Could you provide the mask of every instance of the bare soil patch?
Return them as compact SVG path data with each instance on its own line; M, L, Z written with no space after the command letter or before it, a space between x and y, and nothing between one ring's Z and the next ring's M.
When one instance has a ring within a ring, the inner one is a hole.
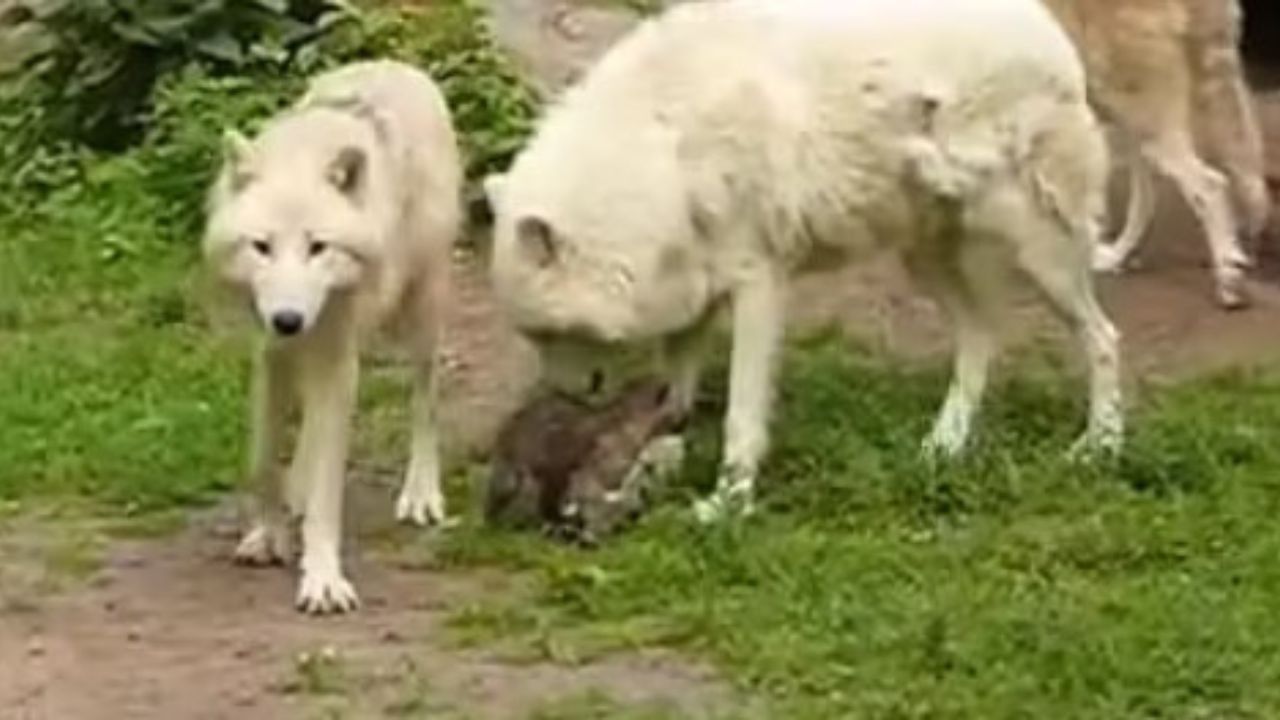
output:
M229 562L235 534L234 513L221 510L200 516L176 538L114 543L101 558L101 568L75 590L50 596L29 595L25 604L0 613L0 718L17 720L238 719L420 717L519 719L547 703L593 691L624 705L658 704L683 717L697 717L732 701L733 693L709 669L663 652L608 656L583 666L521 661L482 649L466 649L449 640L445 624L452 610L472 602L520 593L519 579L492 573L440 573L395 560L366 542L349 559L351 573L362 593L365 608L351 616L316 619L292 611L293 573L282 569L245 569ZM389 518L390 489L362 482L355 490L372 521L374 504Z

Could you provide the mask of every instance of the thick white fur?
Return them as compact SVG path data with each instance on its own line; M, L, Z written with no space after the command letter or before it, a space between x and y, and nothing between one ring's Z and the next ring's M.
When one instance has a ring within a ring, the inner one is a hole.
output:
M230 134L226 161L213 189L204 250L222 280L256 310L266 332L255 372L250 467L253 500L249 528L235 555L242 561L257 564L289 559L290 515L302 517L302 575L297 603L308 612L346 611L357 606L357 595L340 568L343 481L355 403L360 348L373 329L389 328L405 343L415 365L411 456L396 511L399 519L421 524L444 521L436 421L437 344L449 267L449 249L460 226L460 161L447 107L433 80L414 68L390 61L353 64L315 78L302 101L272 120L253 142ZM296 451L283 484L277 468L287 418L296 403L301 405L301 429ZM286 338L272 327L281 311L301 316L301 328Z
M1122 433L1116 332L1095 301L1089 267L1108 169L1105 142L1087 104L1084 72L1068 38L1036 0L730 0L680 7L644 25L613 48L547 118L508 174L486 183L497 215L492 274L497 294L513 321L541 347L550 378L578 389L608 387L598 379L621 348L656 349L686 399L696 382L706 326L719 306L731 308L733 341L722 472L716 495L700 507L713 517L730 501L747 503L768 441L767 430L789 277L812 266L846 262L880 249L895 251L954 317L957 333L955 376L926 448L947 455L963 448L980 401L995 344L985 291L991 269L975 261L983 245L1007 252L1075 331L1091 365L1091 403L1084 448L1112 449Z
M1237 0L1044 0L1076 43L1087 68L1091 98L1103 115L1125 132L1125 145L1133 150L1129 215L1124 230L1113 244L1099 246L1094 267L1106 271L1119 270L1136 249L1153 216L1155 197L1149 173L1152 169L1171 180L1194 212L1208 243L1219 302L1228 308L1247 304L1242 275L1250 261L1239 243L1239 233L1256 238L1266 227L1271 205L1265 186L1261 135L1245 82L1238 48L1241 30L1241 10Z

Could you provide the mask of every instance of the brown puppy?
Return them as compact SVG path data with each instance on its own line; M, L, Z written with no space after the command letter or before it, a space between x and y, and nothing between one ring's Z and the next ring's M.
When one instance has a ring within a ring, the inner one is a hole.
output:
M666 384L648 379L631 385L609 404L596 408L559 393L540 395L509 419L499 436L488 486L485 511L487 522L520 528L541 527L561 537L591 544L638 516L645 509L652 485L680 463L683 448L678 436L670 435L678 430L682 419Z

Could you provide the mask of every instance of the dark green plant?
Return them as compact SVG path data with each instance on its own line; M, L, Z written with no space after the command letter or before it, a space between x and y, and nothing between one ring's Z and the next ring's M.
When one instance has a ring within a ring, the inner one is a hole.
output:
M143 115L156 82L166 74L195 60L224 73L284 68L353 11L344 0L77 0L58 4L41 21L55 39L48 51L29 62L25 79L49 114L45 119L54 134L105 149L117 149L133 142L141 135Z
M25 217L63 213L65 203L96 203L95 197L110 197L114 205L101 211L112 217L140 213L154 215L168 237L189 237L202 220L203 196L220 160L220 137L231 126L252 134L260 123L298 96L309 77L341 64L372 57L396 58L429 71L445 92L460 136L470 178L505 168L529 131L536 113L536 101L491 37L482 11L467 0L441 0L416 10L369 9L317 42L302 47L286 65L256 64L241 72L227 72L215 61L195 59L165 73L155 81L136 118L143 134L126 153L117 154L112 166L132 168L119 193L84 192L89 172L108 159L56 125L56 118L71 111L70 103L39 94L39 86L29 86L25 94L0 98L0 214ZM77 196L49 203L50 193Z

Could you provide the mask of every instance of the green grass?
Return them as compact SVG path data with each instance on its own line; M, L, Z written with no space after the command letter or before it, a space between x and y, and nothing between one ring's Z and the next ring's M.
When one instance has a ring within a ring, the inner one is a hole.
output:
M696 528L682 509L687 498L713 474L714 426L704 427L683 493L633 534L595 553L581 553L484 533L456 538L451 561L459 565L496 564L536 570L542 590L534 603L464 608L454 622L471 641L520 638L540 658L576 661L603 651L650 644L674 645L715 659L749 694L769 698L773 718L1268 718L1280 716L1280 636L1272 629L1280 594L1280 425L1280 380L1269 374L1239 374L1148 391L1134 417L1135 432L1125 456L1112 466L1078 467L1062 458L1080 417L1078 386L1051 369L1028 366L996 392L977 453L959 465L934 471L917 461L917 444L944 386L941 372L902 369L828 339L800 346L789 357L777 447L763 490L763 513L747 522L713 529Z

